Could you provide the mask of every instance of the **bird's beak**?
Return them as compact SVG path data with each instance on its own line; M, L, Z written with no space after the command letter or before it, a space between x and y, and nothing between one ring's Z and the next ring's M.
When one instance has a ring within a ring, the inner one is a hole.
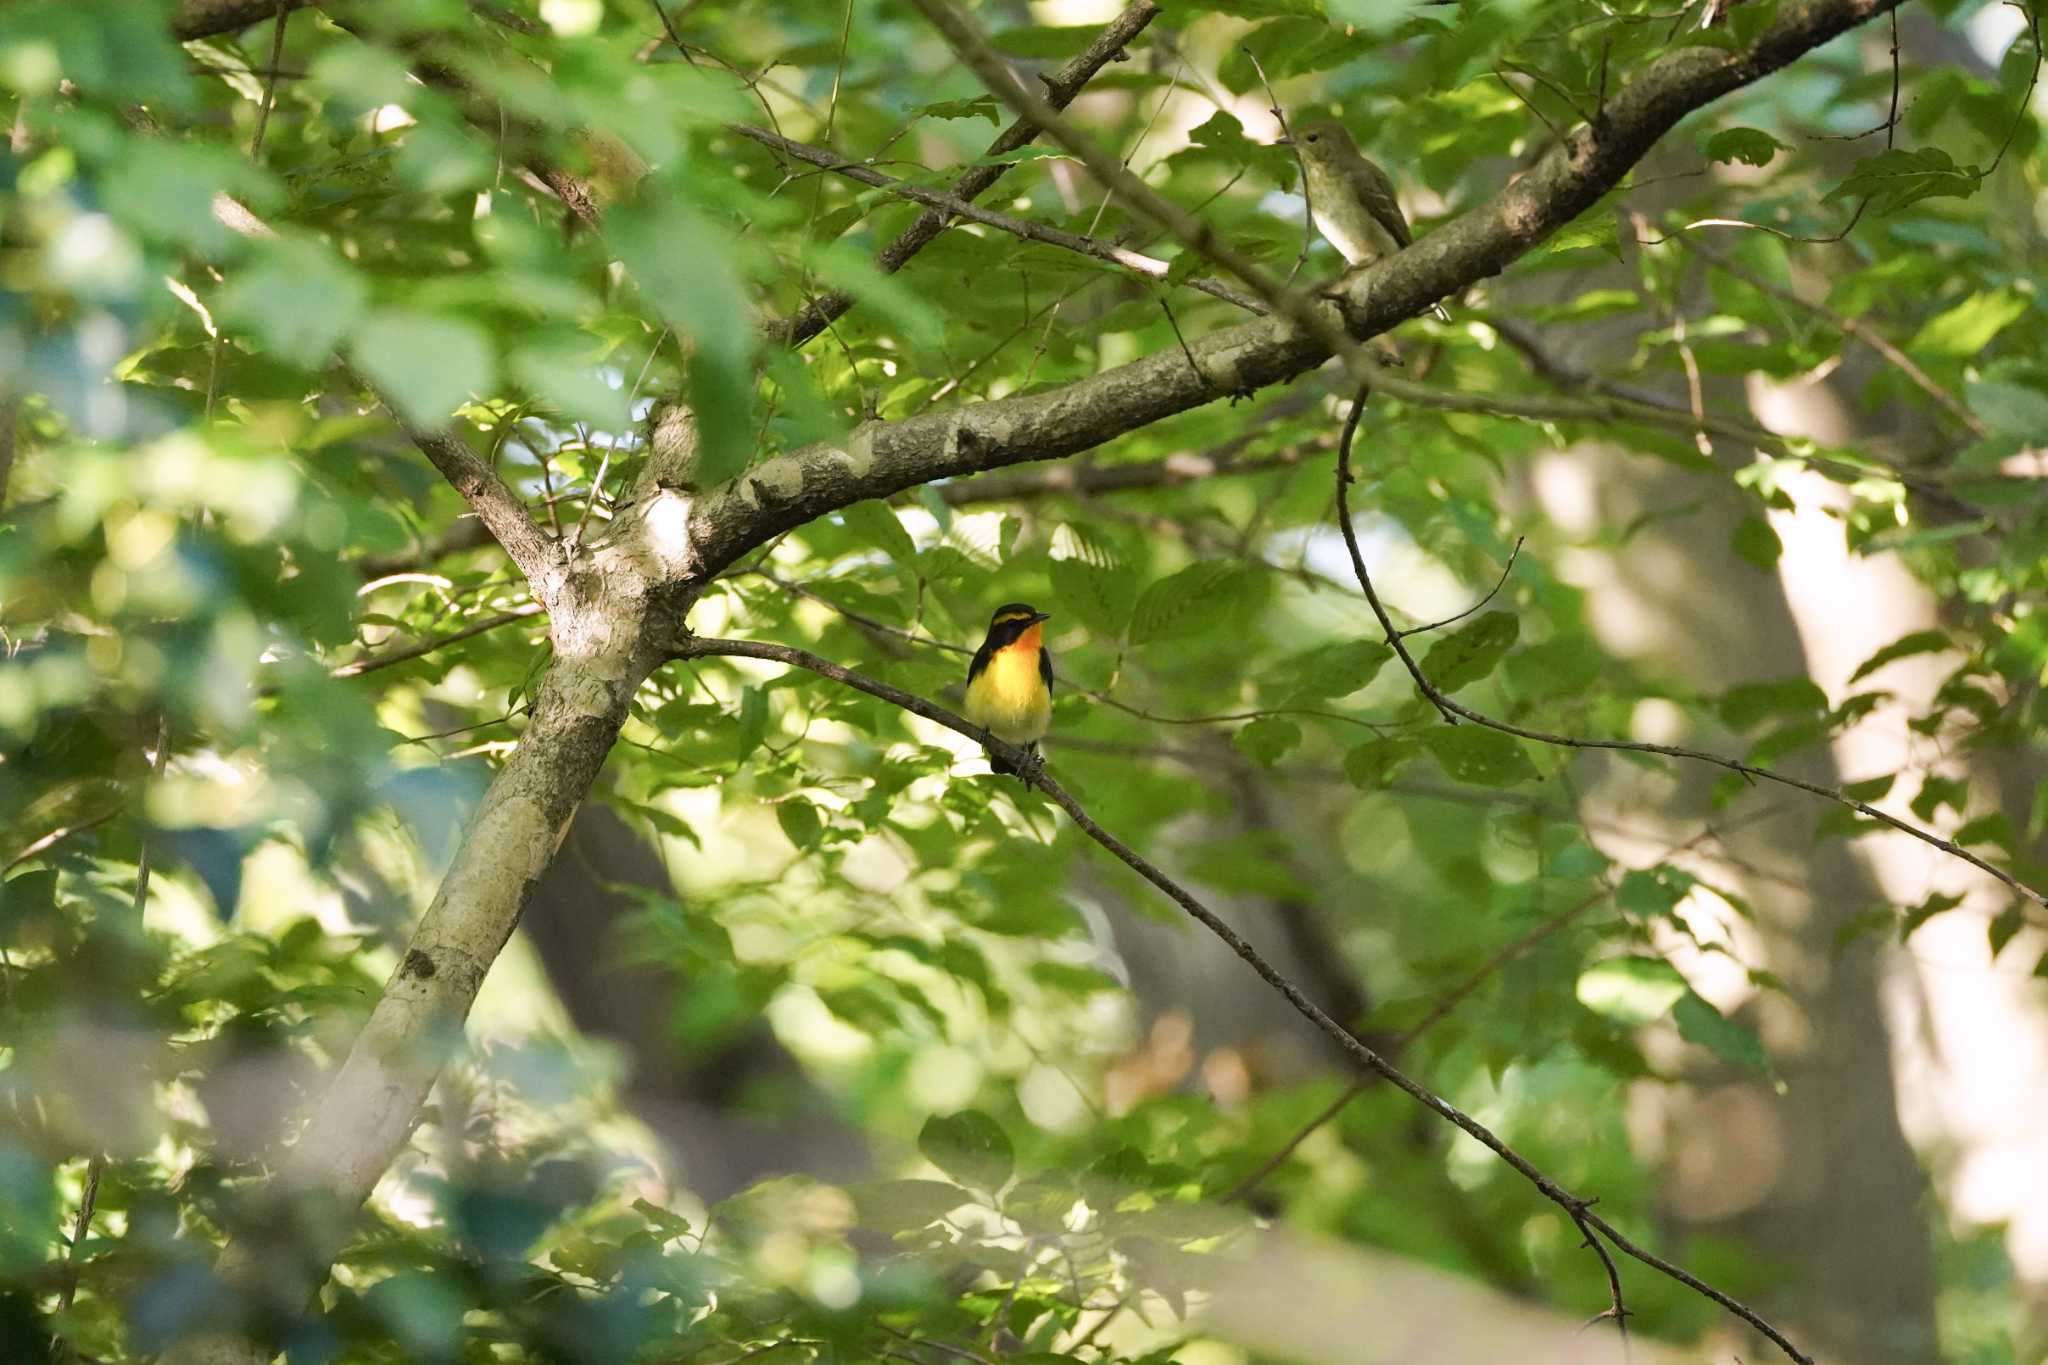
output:
M1281 147L1291 147L1295 145L1295 140L1290 136L1282 136L1270 145Z
M1036 612L1031 620L1033 624L1050 619L1052 614L1048 612Z

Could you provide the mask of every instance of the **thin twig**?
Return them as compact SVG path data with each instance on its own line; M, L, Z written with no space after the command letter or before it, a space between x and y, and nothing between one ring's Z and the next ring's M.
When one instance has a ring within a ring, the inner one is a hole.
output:
M1496 583L1485 595L1471 606L1452 616L1428 624L1411 627L1397 632L1401 638L1431 632L1455 623L1478 612L1491 602L1506 583L1526 539L1518 537Z
M1164 280L1172 264L1091 237L993 211L942 191L928 189L888 175L824 149L797 142L755 125L737 123L729 125L732 131L792 157L913 202L944 209L948 214L1004 231L1022 239L1055 246L1124 268L1142 276ZM1198 277L1187 280L1187 285L1257 314L1267 311L1259 301L1214 280Z
M1282 138L1292 151L1297 164L1300 191L1304 207L1303 240L1297 259L1285 278L1290 285L1305 265L1316 235L1305 160L1299 145L1295 141L1278 97L1271 84L1256 53L1248 43L1239 49L1252 64L1269 101L1269 109L1278 124Z
M530 603L522 607L487 618L453 632L408 646L369 656L332 668L328 676L339 679L356 677L425 656L446 646L498 628L508 624L542 614L545 609L540 603Z

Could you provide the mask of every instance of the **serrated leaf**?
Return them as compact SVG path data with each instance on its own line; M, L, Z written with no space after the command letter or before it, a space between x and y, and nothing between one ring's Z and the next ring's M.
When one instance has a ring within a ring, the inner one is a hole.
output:
M1014 1168L1014 1152L1006 1133L992 1117L971 1108L949 1116L934 1116L925 1123L918 1138L919 1149L927 1159L949 1175L971 1187L993 1190L1007 1182Z
M1910 804L1913 814L1923 821L1931 821L1939 810L1945 806L1961 815L1967 807L1969 796L1967 779L1953 778L1930 772L1923 779L1919 790Z
M1417 746L1410 740L1374 739L1357 746L1346 755L1343 765L1346 779L1361 790L1374 791L1385 787L1396 769L1416 754Z
M1974 166L1958 166L1948 154L1937 148L1891 149L1863 158L1849 176L1824 197L1824 203L1844 198L1867 198L1871 212L1881 215L1892 213L1930 197L1968 197L1975 194L1982 181Z
M1733 729L1746 729L1769 717L1778 716L1808 717L1823 711L1827 704L1826 694L1807 677L1797 677L1775 681L1741 685L1731 689L1720 698L1716 707L1725 722Z
M1652 869L1638 869L1627 872L1616 890L1615 900L1618 907L1632 914L1653 917L1668 916L1693 888L1698 880L1682 870L1668 867L1659 867Z
M1432 645L1422 664L1423 673L1442 693L1452 693L1489 675L1519 639L1519 618L1511 612L1493 612L1482 616L1455 632L1439 639Z
M1138 598L1130 622L1129 637L1133 643L1141 644L1181 635L1217 617L1229 596L1248 581L1249 572L1235 560L1203 560L1150 585Z
M1059 609L1072 614L1099 636L1111 641L1122 639L1138 597L1131 572L1090 563L1077 558L1051 560L1049 577Z

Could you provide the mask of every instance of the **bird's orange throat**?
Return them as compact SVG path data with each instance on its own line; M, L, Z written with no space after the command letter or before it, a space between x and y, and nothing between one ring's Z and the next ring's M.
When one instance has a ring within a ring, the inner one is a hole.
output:
M1037 622L1032 624L1010 644L1004 647L1005 651L1018 650L1028 654L1035 654L1041 647L1043 623Z

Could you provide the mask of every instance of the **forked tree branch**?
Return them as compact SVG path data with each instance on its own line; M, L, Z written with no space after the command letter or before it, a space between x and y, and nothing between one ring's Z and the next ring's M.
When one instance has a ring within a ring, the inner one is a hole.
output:
M856 501L887 497L922 483L1076 453L1212 400L1291 378L1325 361L1332 351L1320 336L1276 315L1228 327L1048 392L1016 396L894 421L863 423L842 441L808 446L773 459L700 496L692 512L694 546L704 572L714 572L777 534ZM1578 127L1491 199L1343 282L1339 302L1351 336L1371 336L1501 270L1583 212L1614 186L1676 121L1719 96L1768 75L1813 48L1901 2L1897 0L1791 0L1748 48L1680 46L1653 60L1606 101L1599 127Z
M1360 1066L1395 1087L1490 1150L1568 1215L1592 1239L1597 1232L1617 1249L1701 1293L1761 1332L1799 1365L1814 1365L1784 1334L1746 1305L1631 1241L1591 1210L1595 1201L1572 1194L1480 1122L1405 1073L1320 1008L1219 915L1162 870L1094 820L1067 790L1040 767L1028 780L1065 811L1082 832L1155 887L1220 940L1296 1010ZM767 642L699 637L686 640L675 656L684 659L718 656L753 658L798 667L873 696L980 743L999 759L1024 772L1030 756L949 711L915 695L798 648ZM1619 1278L1604 1250L1597 1247L1619 1305Z

